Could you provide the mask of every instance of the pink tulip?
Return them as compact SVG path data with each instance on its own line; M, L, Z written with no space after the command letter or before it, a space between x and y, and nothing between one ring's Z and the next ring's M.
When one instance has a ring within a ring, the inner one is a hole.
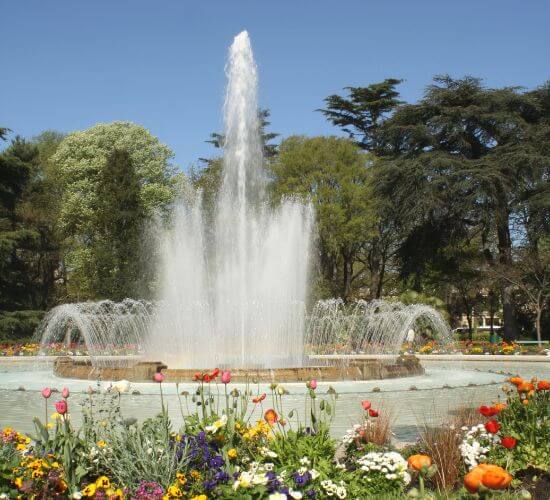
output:
M309 383L308 387L313 390L315 390L317 387L317 383L316 379L312 379Z
M41 392L43 397L46 399L48 399L51 395L51 388L47 387L44 387Z
M154 378L153 376L155 382L161 383L165 380L165 376L161 372L157 372L156 374L155 372Z
M70 393L69 389L66 387L65 386L62 390L62 394L61 392L63 398L66 399L69 397Z
M362 407L365 411L370 409L371 407L371 402L367 400L361 402Z
M65 400L61 400L57 402L56 401L55 406L56 410L58 414L63 415L68 412L68 405L66 401Z
M226 384L230 383L231 379L231 374L229 370L225 370L223 371L222 372L221 379L222 383Z

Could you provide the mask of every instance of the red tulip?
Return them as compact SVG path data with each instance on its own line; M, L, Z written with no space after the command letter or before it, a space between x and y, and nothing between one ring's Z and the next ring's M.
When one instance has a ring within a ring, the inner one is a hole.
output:
M68 405L66 401L67 400L61 400L57 402L56 401L55 406L56 410L58 414L63 415L68 412Z
M69 389L66 387L65 386L62 390L62 397L66 399L69 397L70 393Z
M256 404L262 402L266 397L266 393L262 393L261 395L252 399L252 402Z
M508 449L511 449L515 447L517 443L517 440L514 438L510 436L505 436L507 437L503 437L501 441L502 446L503 446Z
M497 421L493 419L485 423L485 427L487 431L493 434L495 434L499 431L500 427L500 425Z
M484 406L479 407L478 411L484 416L486 417L490 417L495 416L498 412L499 411L494 408L483 405Z
M47 387L44 387L41 392L43 397L46 399L48 399L51 395L51 388Z
M362 408L366 411L370 409L371 407L371 402L367 400L361 402Z
M208 374L204 374L203 377L203 381L207 383L210 383L211 381L211 376Z
M371 409L369 409L369 415L372 417L377 417L379 416L379 412L375 410Z
M194 376L194 380L197 381L199 381L202 377L201 373L199 372L195 372Z
M230 383L231 379L231 374L229 370L225 370L223 371L222 372L221 379L222 383L226 384Z
M158 383L162 383L165 379L165 375L160 372L158 372L154 374L154 381Z
M211 378L214 379L218 376L220 372L219 368L215 368L211 374Z

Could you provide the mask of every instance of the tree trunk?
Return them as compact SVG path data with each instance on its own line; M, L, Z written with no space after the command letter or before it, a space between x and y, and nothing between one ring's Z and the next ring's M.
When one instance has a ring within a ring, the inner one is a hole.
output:
M539 346L541 345L542 337L541 323L542 313L542 308L540 304L537 304L536 309L536 315L535 322L537 341Z
M342 294L342 299L347 302L350 294L351 288L351 284L353 268L353 261L348 253L342 252L343 260L343 271Z
M509 211L505 200L499 200L500 202L496 212L496 223L498 243L499 258L499 262L505 273L512 265L512 247L509 224ZM501 282L501 291L503 311L503 339L508 342L516 339L518 335L518 329L515 316L515 309L513 301L513 287L508 281L503 279Z

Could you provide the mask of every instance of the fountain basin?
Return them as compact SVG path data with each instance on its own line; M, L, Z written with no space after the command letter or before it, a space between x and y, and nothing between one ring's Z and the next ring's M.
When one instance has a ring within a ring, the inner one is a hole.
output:
M314 379L321 381L364 380L376 380L423 375L424 370L416 356L401 356L346 360L342 358L331 358L331 363L312 366L266 369L262 368L236 369L231 369L231 377L233 382L252 382L256 383L285 382L302 382ZM109 366L94 366L90 358L59 357L54 364L54 375L65 378L97 380L127 380L133 382L148 382L152 380L155 373L161 372L166 376L166 381L180 383L193 381L195 373L205 371L196 369L184 368L171 368L159 361L139 361L132 365L128 365L127 360L121 359L118 365L115 361Z

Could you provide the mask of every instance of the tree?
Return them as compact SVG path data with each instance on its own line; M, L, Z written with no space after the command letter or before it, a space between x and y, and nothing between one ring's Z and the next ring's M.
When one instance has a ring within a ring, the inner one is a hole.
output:
M101 171L98 187L98 203L93 222L96 229L90 242L90 269L83 278L88 280L86 284L90 294L100 298L109 298L120 301L126 297L143 295L140 271L144 268L140 243L145 215L140 195L140 184L128 151L116 149L108 156L106 168Z
M97 276L95 272L97 242L108 233L112 241L104 241L104 249L111 247L110 261L114 267L101 270L102 276L117 276L122 271L117 267L121 260L116 257L119 248L124 247L125 234L116 234L104 225L110 216L116 218L115 224L121 224L119 217L113 213L121 208L114 198L127 195L120 193L116 195L105 187L106 179L111 179L119 188L127 182L139 190L138 199L131 202L133 207L139 206L139 210L134 215L142 220L166 209L176 194L178 180L181 176L170 161L173 156L171 150L141 126L125 122L116 122L109 124L100 124L84 131L71 133L63 139L52 159L55 165L57 178L63 191L63 196L60 209L59 224L64 240L64 258L70 271L68 280L74 279L74 286L69 287L74 298L94 298L98 296L106 297L107 291L97 286ZM111 288L111 292L120 298L120 290ZM116 150L125 152L114 155ZM114 168L114 173L106 172ZM137 194L132 190L131 197ZM106 202L104 195L111 201ZM124 181L124 175L130 176ZM120 155L127 155L126 160Z
M347 133L352 140L361 148L377 155L381 144L380 130L383 124L403 101L398 100L399 94L395 88L403 81L391 78L378 83L372 84L366 87L347 87L349 94L346 98L334 94L325 99L326 108L317 110L324 114L327 119ZM377 218L376 229L365 244L363 255L363 263L371 275L369 291L370 298L381 298L386 275L386 268L398 249L400 237L398 230L398 223L395 204L384 195L378 197L375 189L370 194L376 197L375 209Z
M395 89L403 80L389 78L381 82L372 84L366 87L345 87L349 92L348 98L337 95L331 95L325 99L326 108L318 110L324 114L328 120L345 131L361 148L377 154L380 144L379 134L380 127L402 102L398 98L399 94Z
M445 76L437 77L419 103L401 106L382 126L379 133L379 149L386 159L387 174L400 181L393 186L400 195L393 198L408 205L408 212L415 217L414 229L409 233L409 241L415 241L414 233L421 227L431 227L431 234L440 248L453 243L453 239L465 237L473 229L479 233L487 263L491 266L512 267L512 220L520 207L532 194L532 183L541 186L548 177L548 152L541 149L540 128L542 117L539 106L533 96L514 88L486 89L478 78L467 77L457 80ZM500 286L504 320L504 337L509 341L517 336L512 285L503 279Z
M530 248L517 249L517 254L512 267L496 268L495 273L499 279L507 282L513 287L515 292L522 294L528 307L528 314L534 318L534 324L537 340L540 344L543 338L542 322L543 314L550 304L550 236L545 236L540 243L540 252L535 252Z
M266 132L267 127L272 123L268 120L270 116L270 109L259 109L258 113L259 121L259 126L263 148L263 154L265 159L271 159L277 155L278 145L270 142L280 136L280 134L271 132ZM224 147L225 135L215 132L210 134L210 138L207 142L211 144L216 148L220 149ZM205 159L201 159L202 161L207 162L211 160Z
M20 139L16 138L11 147L0 155L0 310L16 310L24 307L27 303L29 290L26 284L26 266L21 254L21 249L30 246L34 242L36 235L19 224L17 213L17 206L21 200L31 174L31 166L28 161L20 158L15 154L14 148L19 145Z
M58 242L52 228L54 221L50 207L46 201L55 198L55 194L50 192L45 174L44 164L48 155L40 153L44 142L39 138L29 142L16 137L0 157L0 337L30 336L43 311L55 301L55 273L59 267Z
M332 137L320 137L308 138L301 136L293 136L284 140L280 147L279 154L270 166L274 179L273 191L276 197L296 195L312 201L315 207L317 228L319 235L319 246L321 270L327 284L339 282L331 291L346 299L350 298L353 287L364 272L364 266L358 258L370 234L374 230L375 218L370 203L367 158L350 140Z

